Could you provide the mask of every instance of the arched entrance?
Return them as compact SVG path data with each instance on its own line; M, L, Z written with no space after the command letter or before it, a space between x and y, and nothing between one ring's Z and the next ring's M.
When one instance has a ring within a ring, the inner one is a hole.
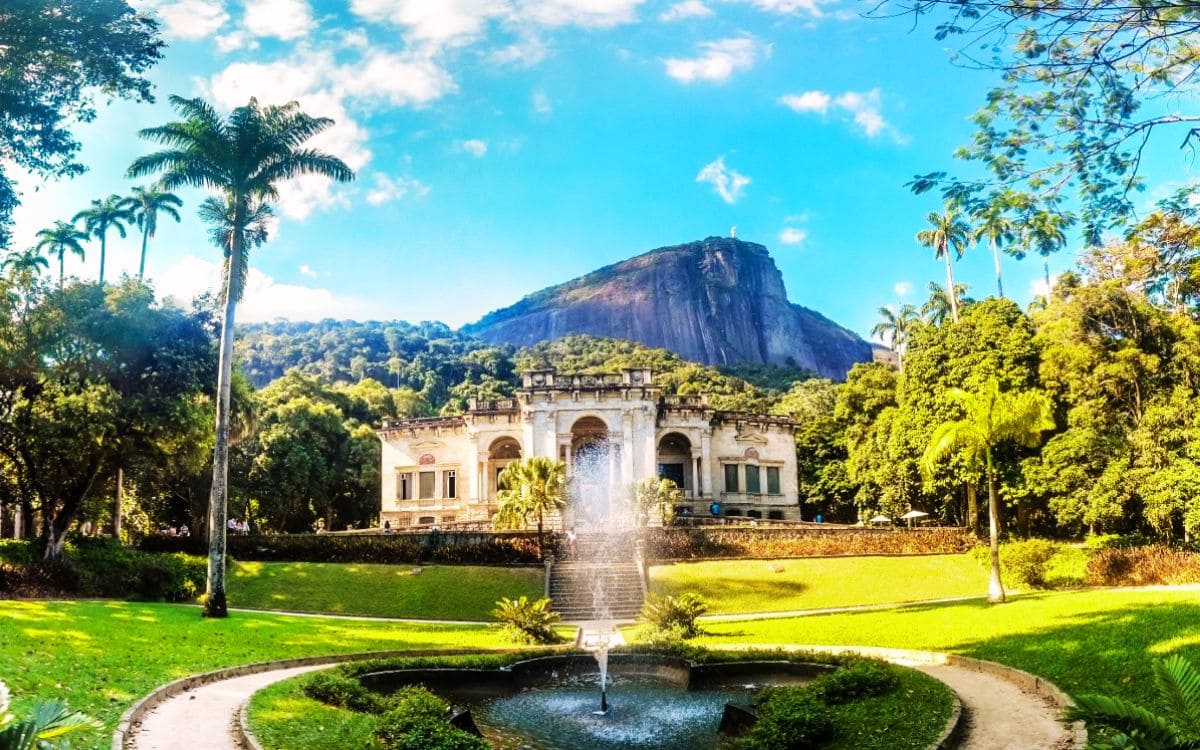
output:
M691 442L687 436L677 432L672 432L663 436L659 442L657 452L657 473L659 477L672 480L684 493L686 497L694 496L695 478L695 469Z
M584 525L603 524L610 513L613 477L614 449L609 440L607 424L599 417L587 416L576 420L571 429L571 502L576 522Z
M487 498L494 501L499 487L499 476L509 464L522 458L521 446L515 438L509 437L501 437L492 442L488 450L488 456L486 478L488 485L486 493Z

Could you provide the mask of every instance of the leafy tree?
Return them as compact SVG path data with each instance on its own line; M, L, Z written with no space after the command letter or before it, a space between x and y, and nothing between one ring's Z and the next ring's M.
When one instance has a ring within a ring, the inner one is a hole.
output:
M931 281L928 286L930 297L921 307L921 314L925 322L935 326L942 326L948 318L952 318L952 300L945 287ZM968 285L959 283L955 285L955 292L954 299L962 309L975 301L967 295Z
M916 233L916 242L933 250L936 259L944 259L946 266L951 316L953 320L958 321L958 303L952 268L951 249L959 260L964 253L971 229L963 217L959 208L953 201L948 201L943 213L931 212L927 215L927 221L932 227Z
M153 101L150 83L143 74L160 59L163 45L158 36L158 24L149 14L136 11L126 0L24 0L0 4L0 49L5 50L0 65L0 164L15 164L43 178L68 177L81 173L85 167L76 160L80 145L70 131L71 125L95 119L95 94L147 102ZM0 165L0 249L7 247L11 211L18 203L16 187Z
M837 419L836 412L841 392L850 389L849 385L839 386L826 379L811 379L798 384L785 394L773 408L773 413L789 415L796 421L796 448L800 503L810 508L807 515L814 517L819 514L827 519L853 523L856 519L853 501L858 488L849 476L846 425ZM893 378L891 392L894 399L895 383Z
M90 207L73 216L72 222L82 222L86 232L100 240L100 261L98 283L103 286L106 258L106 243L108 231L114 228L123 239L127 236L125 224L133 222L133 209L128 199L112 193L108 198L93 200Z
M303 145L333 124L333 120L306 115L295 102L280 106L260 107L255 98L223 119L207 101L172 96L171 103L184 119L141 131L140 136L164 145L165 149L136 159L128 171L132 178L161 172L160 184L165 191L191 185L219 192L221 199L212 198L204 204L211 214L220 214L222 221L214 227L214 239L220 239L226 263L221 334L214 468L209 526L211 539L205 615L221 617L227 616L225 588L225 519L227 510L230 383L236 306L244 289L249 249L265 238L264 212L269 201L277 199L280 182L309 173L347 182L355 175L341 159Z
M57 221L53 227L40 230L35 237L39 240L35 249L57 257L60 271L59 278L59 288L63 287L65 274L64 267L64 256L69 252L83 260L86 255L82 243L88 239L88 234L77 229L72 223Z
M664 526L669 524L674 515L674 507L683 500L683 493L673 480L659 477L651 477L635 483L630 491L636 524L639 528L646 528L655 517Z
M964 454L968 464L985 472L988 488L989 535L991 548L991 569L988 598L992 602L1004 602L1005 595L1000 576L999 545L999 510L995 451L1005 443L1033 446L1040 442L1042 433L1054 428L1051 403L1045 394L1033 391L1001 391L999 381L992 379L976 392L954 390L946 395L963 410L964 418L943 423L936 429L922 458L922 471L928 477L935 473L939 462L957 453Z
M146 188L134 187L130 202L135 223L142 232L142 241L138 275L139 280L144 277L148 240L156 235L159 211L179 222L181 218L177 210L182 204L182 200L176 195L153 186Z
M499 490L497 494L499 506L493 521L498 528L520 528L526 526L532 517L537 519L539 550L542 549L544 534L544 513L559 510L566 506L566 463L544 457L531 457L509 463L498 477Z

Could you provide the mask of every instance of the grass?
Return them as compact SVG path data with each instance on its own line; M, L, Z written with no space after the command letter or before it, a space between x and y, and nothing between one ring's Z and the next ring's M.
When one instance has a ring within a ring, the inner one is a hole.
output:
M229 579L229 600L233 606L258 609L406 618L466 620L492 620L490 613L499 598L525 596L537 598L543 595L544 570L537 568L514 568L467 566L241 562L231 568Z
M1003 663L1048 678L1070 694L1097 693L1124 697L1148 706L1155 705L1151 661L1176 652L1200 664L1200 601L1195 590L1091 590L1022 595L1000 606L977 602L910 606L893 610L764 620L705 624L706 634L697 642L702 645L778 644L861 645L952 652Z
M899 669L898 673L900 680L897 689L887 694L833 707L831 711L837 732L836 739L822 750L925 750L937 740L949 719L952 708L952 693L945 685L933 678L913 670Z
M13 690L18 715L35 700L66 699L71 706L103 721L106 729L89 733L72 747L103 749L122 712L157 686L187 675L245 663L302 656L390 650L511 647L500 640L499 627L370 622L238 612L225 620L201 619L198 608L180 605L92 601L60 602L28 601L0 601L0 678Z
M351 748L362 750L377 746L373 734L377 721L374 715L357 713L323 704L304 695L300 688L305 675L277 683L254 695L251 700L249 715L250 729L265 750L286 750L290 748L303 748L307 750L344 750Z
M651 589L657 593L676 595L689 591L705 596L712 614L768 612L912 601L987 594L987 570L968 554L950 555L902 557L857 557L777 560L735 560L659 565L651 568Z

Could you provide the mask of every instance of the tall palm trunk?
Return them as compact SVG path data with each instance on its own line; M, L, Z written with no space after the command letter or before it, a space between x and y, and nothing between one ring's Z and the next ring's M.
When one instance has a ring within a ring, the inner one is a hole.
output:
M225 296L225 307L221 330L220 345L213 478L208 512L209 552L206 599L203 615L207 617L224 617L228 616L226 590L226 567L228 496L228 459L232 365L237 291L235 285L240 278L242 258L242 217L240 205L235 218L231 241L229 267Z
M64 286L65 272L65 263L64 261L65 251L59 253L60 276L60 280L59 287L61 292Z
M945 260L948 280L947 293L949 297L953 322L959 322L957 297L952 270L952 263L950 255L951 249L948 246L944 248L943 256Z
M1001 271L1001 263L998 245L993 237L989 242L994 257L995 271L999 298L1005 298L1003 289Z
M990 575L989 580L988 601L992 603L1001 603L1006 599L1001 577L999 549L999 516L998 497L995 472L990 449L988 449L986 455L989 498Z
M1047 293L1046 291L1048 297L1050 292L1051 286L1051 282L1048 261L1048 254L1044 258L1044 277Z
M967 524L973 533L978 533L979 526L978 517L979 513L977 491L977 487L975 481L970 481L967 485L967 520Z
M106 231L103 231L100 235L100 262L98 284L102 286L104 282L104 278L106 255Z
M141 280L144 278L144 271L147 249L149 231L147 227L143 232L141 251L138 275L138 279Z

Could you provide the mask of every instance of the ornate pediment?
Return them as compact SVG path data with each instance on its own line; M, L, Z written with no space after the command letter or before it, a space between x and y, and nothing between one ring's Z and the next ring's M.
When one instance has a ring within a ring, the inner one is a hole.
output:
M735 437L735 441L740 444L761 445L768 445L768 439L760 433L747 428L743 428L738 431Z

